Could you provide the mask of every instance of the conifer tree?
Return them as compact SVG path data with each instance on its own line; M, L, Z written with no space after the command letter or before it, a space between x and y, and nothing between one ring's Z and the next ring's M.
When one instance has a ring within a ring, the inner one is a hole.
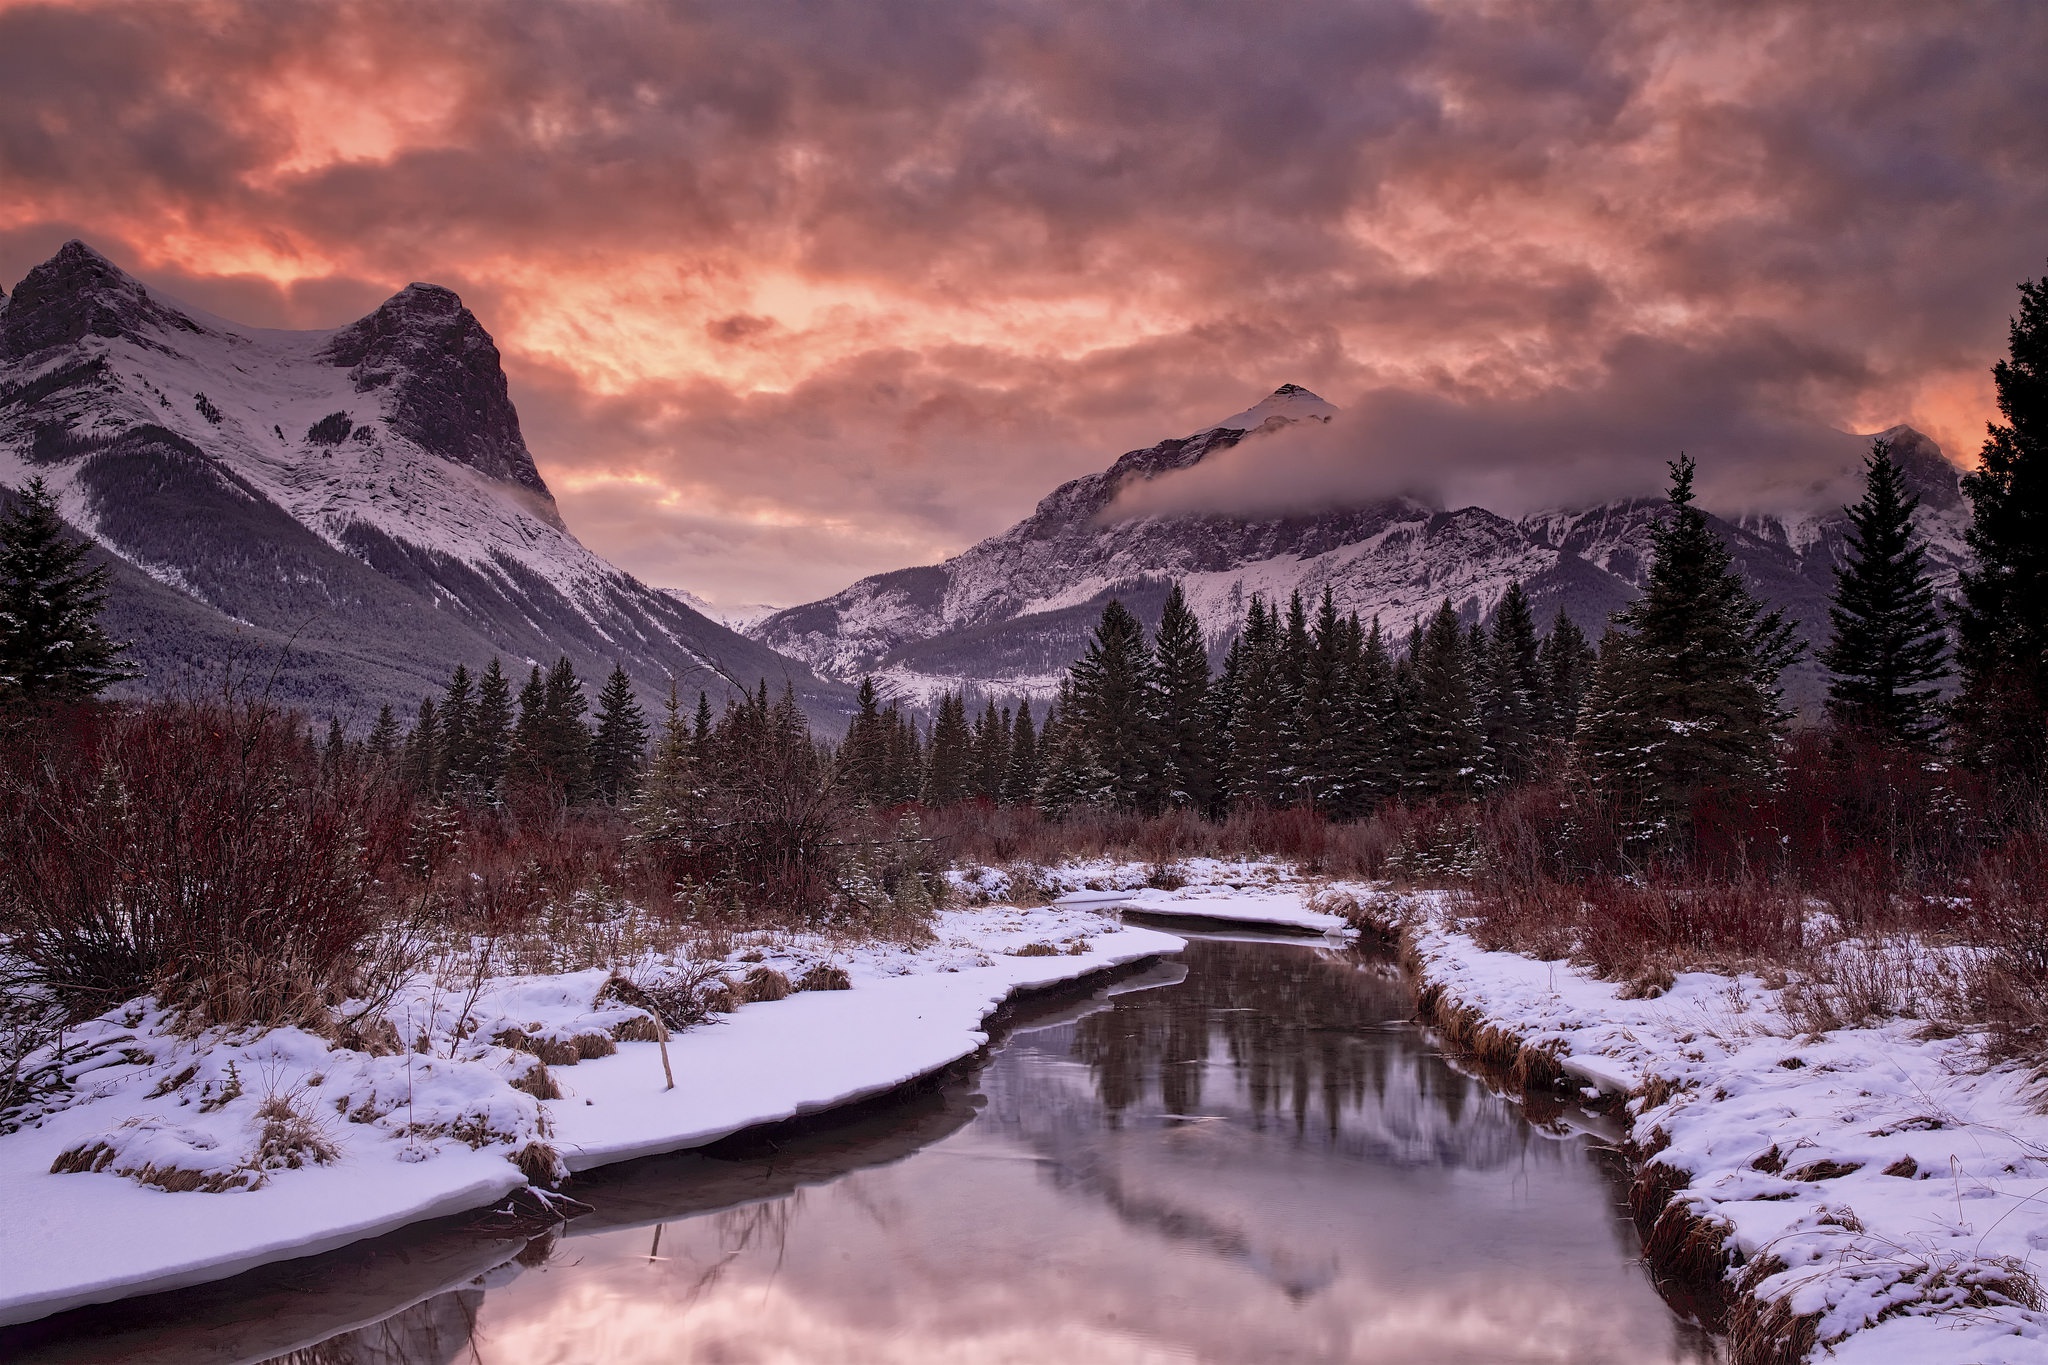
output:
M1779 703L1779 676L1801 649L1779 611L1764 613L1735 570L1729 553L1692 500L1693 461L1683 457L1672 464L1671 515L1654 533L1654 556L1643 596L1614 617L1615 639L1604 644L1578 739L1587 769L1598 787L1622 802L1622 817L1639 839L1668 842L1683 835L1693 797L1706 786L1736 786L1766 780L1775 769L1775 748L1788 718Z
M1256 594L1248 609L1244 627L1233 647L1234 660L1227 666L1234 683L1230 705L1229 753L1225 787L1232 802L1278 806L1288 797L1290 777L1287 744L1289 690L1284 674L1286 661L1279 621Z
M398 752L400 741L399 727L392 706L388 703L382 705L376 720L364 743L367 752L381 759L390 759Z
M139 675L119 657L129 647L110 638L97 621L108 600L109 567L83 568L90 547L67 536L53 500L40 476L25 482L16 505L0 518L0 707L31 708L94 697L113 684Z
M1400 787L1409 739L1397 685L1397 669L1377 616L1359 640L1345 707L1347 742L1345 813L1357 816L1366 813L1377 799L1396 794ZM1354 616L1352 631L1358 633Z
M481 795L494 796L499 792L505 774L512 741L513 707L509 682L498 659L494 656L480 678L472 725L470 769L476 789Z
M1977 564L1962 575L1956 658L1962 682L1954 710L1959 750L1967 760L2037 786L2048 757L2048 279L2021 284L2021 310L2009 325L2009 355L1994 366L1993 374L2002 423L1990 425L1978 468L1962 481L1973 512L1967 539Z
M562 655L548 673L544 689L545 713L545 754L547 770L569 800L580 801L588 794L590 784L591 735L584 718L590 709L581 681L567 657Z
M1499 606L1483 663L1485 685L1481 716L1491 779L1499 785L1528 781L1536 771L1542 717L1547 699L1532 611L1520 581L1511 583Z
M401 770L408 784L416 791L428 796L435 792L440 769L440 735L435 703L431 697L421 699L413 731L406 739L401 757Z
M1290 775L1294 797L1311 805L1326 806L1342 787L1339 757L1340 701L1345 688L1345 632L1336 612L1332 590L1326 585L1321 595L1315 621L1299 651L1288 739L1291 754Z
M1153 810L1158 806L1160 753L1153 659L1140 622L1114 598L1106 605L1083 657L1072 666L1073 701L1065 716L1067 724L1080 730L1094 759L1109 776L1110 801L1120 807Z
M631 680L616 662L597 701L595 734L590 744L591 780L598 799L610 805L628 804L635 795L644 763L648 729L645 716L633 694Z
M338 716L330 716L330 723L322 755L324 767L331 769L346 754L347 743L344 731Z
M1156 693L1161 757L1161 794L1167 804L1206 812L1215 804L1218 792L1218 753L1211 713L1211 681L1207 650L1199 623L1188 606L1181 586L1175 582L1166 600L1155 640Z
M698 785L695 742L688 717L681 706L677 688L673 681L664 704L664 713L653 756L634 807L634 819L641 837L652 842L672 844L687 839L695 827L697 815L703 804Z
M1472 682L1476 669L1467 635L1447 597L1414 643L1414 714L1407 786L1429 795L1466 793L1476 788L1480 774L1481 741Z
M473 788L475 761L473 735L475 702L473 681L465 665L458 663L452 673L439 708L438 721L440 732L437 760L439 769L435 784L437 790L469 791Z
M925 805L936 808L957 804L968 796L972 778L972 753L971 734L965 716L964 696L960 693L948 693L942 697L932 731L922 799Z
M712 710L706 694L701 689L693 719L693 739L701 744L708 739L712 728Z
M999 800L1007 767L1011 723L1007 708L999 711L992 697L986 703L983 713L977 721L972 736L973 775L970 792L975 798L993 803Z
M1063 682L1062 704L1055 711L1056 720L1049 718L1042 745L1042 776L1035 797L1037 808L1049 818L1062 819L1078 811L1111 806L1117 802L1114 777L1096 757L1085 730L1071 718L1072 693Z
M1549 634L1544 639L1539 655L1547 702L1543 715L1544 732L1552 741L1569 745L1577 729L1582 704L1597 656L1581 629L1560 607Z
M1015 717L1009 750L1009 760L1000 797L1003 804L1009 806L1029 805L1033 801L1040 779L1037 738L1028 699L1020 701Z
M1850 526L1847 561L1838 568L1836 589L1830 611L1832 638L1820 657L1830 674L1827 709L1836 724L1892 742L1918 745L1929 741L1935 726L1937 684L1946 676L1946 638L1925 561L1925 548L1915 537L1911 518L1919 500L1909 492L1887 441L1879 438L1867 458L1865 496L1847 510Z
M863 676L858 690L856 710L838 754L838 778L855 800L886 802L888 752L892 737L893 719L886 723L879 705L879 695L872 676Z

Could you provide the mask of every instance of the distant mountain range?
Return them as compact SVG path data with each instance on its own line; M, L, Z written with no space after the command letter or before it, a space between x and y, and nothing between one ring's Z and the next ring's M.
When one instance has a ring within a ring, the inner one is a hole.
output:
M792 681L813 718L836 730L848 708L847 689L608 564L568 532L525 444L492 338L452 291L413 283L361 320L336 330L299 332L249 328L172 303L74 240L0 296L0 484L11 489L40 474L69 522L103 548L115 572L108 629L133 641L145 688L219 688L229 659L247 687L362 726L381 703L410 704L441 683L457 661L478 668L495 654L517 673L566 653L593 687L617 661L650 701L675 677L687 692Z
M1293 516L1155 515L1111 520L1104 516L1126 486L1183 470L1241 442L1271 439L1298 424L1332 421L1336 408L1291 383L1248 410L1192 435L1126 453L1107 470L1062 484L1016 525L939 564L873 575L825 599L775 613L746 628L750 635L836 679L851 681L870 673L896 694L919 699L962 685L996 694L1047 696L1082 649L1105 601L1118 596L1152 624L1173 581L1181 582L1215 652L1227 645L1254 593L1282 604L1295 589L1314 597L1328 584L1340 609L1375 618L1400 636L1447 597L1468 620L1489 617L1512 581L1522 581L1545 628L1560 608L1597 639L1610 614L1637 595L1650 561L1652 529L1669 504L1647 496L1510 518L1475 506L1448 510L1403 496L1360 507ZM1827 606L1848 523L1839 509L1818 515L1711 518L1759 597L1787 612L1813 643L1826 639ZM1941 588L1951 590L1965 554L1962 533L1968 519L1956 472L1932 441L1908 427L1885 433L1923 504L1919 520ZM1788 700L1812 708L1822 695L1822 678L1810 659L1787 674Z

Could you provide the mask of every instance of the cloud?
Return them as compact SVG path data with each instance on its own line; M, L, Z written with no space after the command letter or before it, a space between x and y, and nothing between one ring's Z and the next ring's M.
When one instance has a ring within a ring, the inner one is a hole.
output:
M2014 286L2048 257L2048 12L2019 0L1954 11L1912 3L1778 5L1521 0L1483 7L1398 0L1257 7L1029 0L938 7L903 0L283 6L251 0L63 5L0 2L0 277L11 280L74 234L197 306L267 325L337 326L412 279L456 287L499 338L540 465L580 534L645 577L739 598L809 596L999 529L1058 481L1242 407L1284 380L1306 384L1351 411L1357 447L1288 486L1388 485L1424 457L1487 497L1632 486L1680 447L1737 481L1826 459L1827 434L1912 421L1964 455L1979 436Z

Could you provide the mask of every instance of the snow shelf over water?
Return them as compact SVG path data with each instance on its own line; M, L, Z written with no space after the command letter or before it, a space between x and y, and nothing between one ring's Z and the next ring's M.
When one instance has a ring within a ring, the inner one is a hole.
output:
M1235 887L1224 885L1192 885L1172 892L1147 887L1129 891L1080 891L1060 897L1056 904L1063 907L1098 906L1153 918L1225 923L1244 928L1267 928L1290 932L1352 937L1358 932L1339 915L1309 908L1299 887Z
M58 1154L104 1136L132 1148L154 1141L195 1166L222 1151L234 1170L262 1094L324 1095L364 1083L367 1070L394 1071L407 1086L400 1117L519 1098L482 1063L347 1053L296 1029L181 1043L152 1014L139 1026L109 1019L107 1045L143 1060L114 1062L80 1078L73 1103L0 1140L0 1176L9 1228L0 1242L0 1325L26 1321L74 1307L187 1286L381 1234L416 1221L489 1204L526 1183L501 1144L474 1150L452 1135L396 1140L389 1125L329 1121L326 1134L340 1152L333 1164L269 1170L259 1189L169 1193L108 1172L51 1174ZM571 1170L704 1145L748 1127L794 1118L878 1094L967 1058L986 1044L985 1019L1010 996L1178 950L1182 940L1154 930L1120 927L1087 910L992 908L943 914L934 947L918 951L864 946L841 957L853 989L799 993L779 1001L750 1004L714 1023L674 1035L667 1045L677 1087L666 1091L656 1043L626 1042L613 1055L554 1070L563 1097L542 1103L543 1130ZM550 997L587 1016L604 973L512 979L478 1004L548 1021ZM180 1104L180 1085L165 1085L197 1046L222 1069L231 1055L251 1094L224 1104Z

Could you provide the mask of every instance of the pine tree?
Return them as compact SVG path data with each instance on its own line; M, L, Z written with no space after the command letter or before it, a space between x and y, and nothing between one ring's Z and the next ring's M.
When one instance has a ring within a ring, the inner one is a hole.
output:
M548 674L545 686L545 752L547 769L570 801L582 801L590 789L591 735L584 719L590 708L581 681L567 657L561 656Z
M942 697L932 732L923 795L923 804L936 808L955 804L968 797L972 776L972 754L971 735L965 716L964 695L950 692Z
M1544 639L1539 657L1546 690L1547 705L1543 717L1544 733L1555 743L1570 744L1577 729L1583 702L1597 656L1592 646L1575 622L1560 608L1549 633Z
M1990 425L1979 469L1964 477L1963 488L1973 507L1967 539L1977 565L1962 575L1956 658L1962 682L1954 711L1959 751L1971 762L2037 785L2048 757L2048 279L2021 284L2021 310L2009 327L2009 357L1995 364L1993 374L2003 423Z
M1622 803L1622 818L1639 838L1663 842L1683 836L1693 797L1703 788L1756 783L1775 771L1775 748L1788 718L1779 702L1779 676L1801 649L1780 612L1763 613L1734 568L1729 552L1692 501L1693 462L1683 457L1672 464L1671 517L1656 528L1649 580L1640 599L1614 617L1614 639L1604 642L1578 743L1596 785Z
M1084 655L1072 668L1073 702L1065 720L1080 730L1096 762L1109 774L1111 803L1124 808L1157 809L1160 790L1160 752L1152 658L1140 622L1114 598L1105 607Z
M1007 767L1011 723L1007 708L999 711L993 699L989 699L974 728L972 739L973 773L970 792L975 798L993 803L999 799Z
M337 716L330 716L330 723L322 755L324 767L330 770L346 755L347 743L341 722Z
M856 710L839 751L837 769L839 780L854 799L872 802L885 802L888 756L893 722L886 722L879 706L879 695L873 678L864 676L858 689Z
M1327 806L1342 784L1339 758L1340 699L1345 689L1345 634L1342 620L1337 615L1331 589L1326 585L1320 597L1316 619L1299 648L1290 647L1290 656L1299 655L1294 676L1294 695L1287 741L1291 757L1289 768L1293 797L1313 806Z
M42 478L28 479L15 506L0 518L0 707L33 708L94 697L113 684L139 675L119 659L128 646L111 639L97 621L108 600L109 567L82 568L90 547L69 538Z
M695 741L673 680L665 702L663 719L653 755L632 812L641 837L653 843L675 844L694 831L703 802L698 783Z
M1476 665L1467 635L1447 597L1414 643L1414 706L1412 742L1407 785L1426 795L1467 794L1479 785L1482 746L1473 685Z
M476 789L483 795L494 798L499 791L506 771L512 742L513 707L509 684L498 659L494 657L480 678L471 730L470 770Z
M1286 741L1290 695L1284 673L1286 662L1278 620L1255 594L1248 610L1243 630L1234 645L1235 662L1227 668L1235 684L1230 702L1229 756L1225 785L1231 802L1275 806L1283 804L1289 794L1290 773Z
M1885 440L1878 439L1867 459L1865 496L1849 509L1849 559L1839 568L1831 614L1832 636L1820 658L1830 674L1827 709L1835 723L1891 742L1918 745L1930 740L1935 726L1937 686L1946 675L1946 637L1925 563L1925 549L1914 536L1912 517L1919 500L1911 494Z
M1114 777L1096 758L1084 728L1073 719L1074 695L1070 676L1063 681L1059 702L1049 715L1040 745L1042 774L1035 796L1036 807L1048 818L1061 819L1080 810L1106 807L1115 803Z
M381 707L377 718L365 742L366 751L380 759L390 759L398 752L400 741L399 727L392 707L387 703Z
M1528 599L1519 581L1510 584L1496 613L1493 631L1482 664L1485 676L1484 698L1480 710L1490 776L1496 784L1514 784L1529 780L1536 772L1541 724L1547 692L1539 658L1539 645Z
M592 785L599 800L614 806L630 802L635 795L644 763L648 731L645 716L633 693L631 680L616 663L598 697L596 731L590 747Z
M439 707L438 720L440 732L437 760L436 790L473 791L475 778L474 718L475 702L473 681L465 665L458 663L452 673Z
M435 703L431 697L421 699L413 731L406 739L401 757L401 770L408 784L419 793L429 795L434 794L440 769L440 735Z
M1015 716L1009 751L1009 759L1000 799L1005 806L1029 805L1033 801L1041 776L1038 755L1038 743L1028 699L1020 702Z
M1161 758L1161 791L1166 804L1206 813L1218 799L1218 754L1210 701L1211 678L1206 645L1197 619L1188 607L1181 586L1176 582L1167 596L1155 640L1155 662L1158 733Z

